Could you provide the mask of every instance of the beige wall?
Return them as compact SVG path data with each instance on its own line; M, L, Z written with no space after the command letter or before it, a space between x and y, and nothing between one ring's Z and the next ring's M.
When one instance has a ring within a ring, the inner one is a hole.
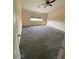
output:
M47 17L46 19L47 15L47 14L40 13L31 11L26 10L22 10L22 25L25 26L36 25L45 24L46 22ZM41 21L36 22L32 21L30 21L30 18L32 14L36 14L42 16L42 17L44 21L41 22Z
M55 28L60 30L65 31L65 9L63 5L59 7L55 10L53 12L52 10L49 14L48 12L48 18L47 16L48 22L47 20L47 25Z

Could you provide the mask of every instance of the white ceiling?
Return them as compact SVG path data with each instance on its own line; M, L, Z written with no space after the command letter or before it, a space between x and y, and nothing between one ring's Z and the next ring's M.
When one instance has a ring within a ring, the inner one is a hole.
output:
M65 0L57 0L53 3L51 4L54 6L51 7L49 6L45 8L43 7L45 6L41 5L42 2L43 4L45 0L21 0L22 6L23 9L28 10L35 11L36 12L47 13L51 11L56 9L57 8L61 6L64 6L65 2Z

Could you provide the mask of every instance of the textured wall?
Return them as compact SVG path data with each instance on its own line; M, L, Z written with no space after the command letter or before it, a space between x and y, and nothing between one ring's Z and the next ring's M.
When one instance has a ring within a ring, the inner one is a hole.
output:
M46 19L47 14L46 14L35 12L30 11L26 10L22 10L22 25L25 26L36 25L45 24L46 22L46 21L47 17ZM42 21L34 22L35 21L30 21L30 16L31 18L32 13L35 14L36 14L42 17L44 21L40 22Z

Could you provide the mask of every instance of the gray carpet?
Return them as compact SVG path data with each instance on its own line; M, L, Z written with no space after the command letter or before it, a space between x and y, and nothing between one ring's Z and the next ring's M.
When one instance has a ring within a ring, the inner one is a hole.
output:
M50 27L46 26L42 25L44 26L35 26L27 27L23 27L21 40L20 43L20 52L22 56L21 55L21 59L57 59L57 56L61 47L62 42L64 38L64 32Z

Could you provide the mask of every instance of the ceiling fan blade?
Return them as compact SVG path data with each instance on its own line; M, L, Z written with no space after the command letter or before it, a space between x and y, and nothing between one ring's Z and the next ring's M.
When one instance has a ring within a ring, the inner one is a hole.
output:
M52 1L49 2L52 3L56 1L57 0L54 0Z
M52 6L50 3L49 6Z

